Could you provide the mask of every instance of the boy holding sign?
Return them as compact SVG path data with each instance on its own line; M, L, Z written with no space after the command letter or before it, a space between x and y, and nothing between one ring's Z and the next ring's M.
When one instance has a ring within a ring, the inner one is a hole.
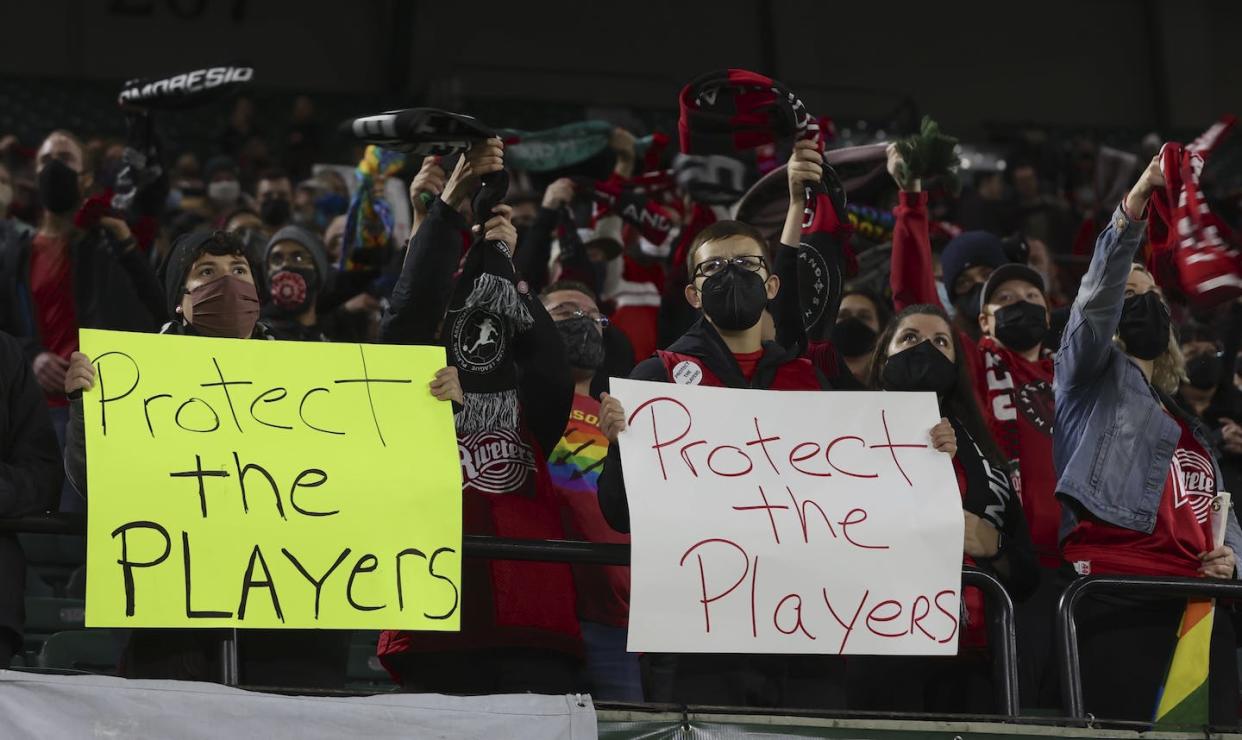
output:
M684 384L775 390L829 390L829 383L810 361L774 342L763 342L762 318L767 303L776 297L782 282L772 271L768 243L756 229L738 221L721 221L700 232L689 249L687 267L693 281L685 288L686 300L704 316L667 350L641 363L631 375L631 379ZM760 656L754 655L646 654L648 701L745 706L763 705L831 708L844 706L843 670L839 657L816 655ZM630 522L618 440L628 414L616 398L604 395L599 426L611 443L599 484L600 505L611 526L628 533ZM817 182L823 177L822 156L813 146L798 145L788 168L791 193L803 193L805 182ZM801 202L792 198L785 233L797 233L802 215ZM938 425L937 449L952 447L952 432L945 433ZM831 327L836 316L823 319Z

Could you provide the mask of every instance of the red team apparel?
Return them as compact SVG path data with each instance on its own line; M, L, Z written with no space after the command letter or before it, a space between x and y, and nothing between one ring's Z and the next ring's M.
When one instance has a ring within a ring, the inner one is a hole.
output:
M1155 575L1196 578L1201 564L1198 554L1212 549L1210 522L1211 503L1216 494L1215 472L1211 457L1194 437L1188 425L1178 419L1182 434L1174 453L1151 535L1111 525L1086 515L1065 539L1064 558L1073 564L1080 574Z

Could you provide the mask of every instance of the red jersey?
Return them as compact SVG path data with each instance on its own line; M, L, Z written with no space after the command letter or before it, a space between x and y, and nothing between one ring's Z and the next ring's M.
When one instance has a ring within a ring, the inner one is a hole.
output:
M602 470L609 443L598 427L600 403L589 396L576 393L571 414L564 434L549 458L548 469L559 505L566 536L592 542L629 544L629 535L618 533L604 520L598 501L598 478ZM577 615L583 620L619 627L628 626L629 568L624 566L572 564L577 596Z
M33 238L30 259L30 290L34 304L36 323L41 343L47 350L65 359L78 349L78 328L73 293L72 276L68 237L52 238L37 233ZM68 402L62 393L46 395L48 404L54 407L65 406Z
M1005 456L1018 464L1013 479L1022 502L1033 545L1042 565L1055 569L1061 562L1058 553L1059 503L1055 497L1056 477L1051 444L1053 412L1053 364L1050 357L1031 363L987 336L976 343L964 332L959 331L974 389L992 435ZM895 309L899 312L910 305L923 303L939 305L932 265L932 257L928 228L927 193L903 193L895 210L891 281Z
M732 353L744 377L749 381L753 379L756 370L759 362L765 352L761 349L757 351L748 353Z
M1211 503L1217 492L1214 466L1210 455L1195 439L1188 425L1177 418L1182 434L1173 455L1152 534L1109 525L1087 514L1069 534L1064 543L1064 557L1083 575L1115 574L1199 577L1199 554L1212 549L1210 517Z
M973 376L991 434L1004 455L1016 464L1012 478L1021 500L1035 550L1043 567L1056 568L1061 564L1058 539L1061 507L1055 496L1056 480L1052 452L1052 428L1054 415L1053 360L1048 356L1032 362L986 336L978 342L979 366Z

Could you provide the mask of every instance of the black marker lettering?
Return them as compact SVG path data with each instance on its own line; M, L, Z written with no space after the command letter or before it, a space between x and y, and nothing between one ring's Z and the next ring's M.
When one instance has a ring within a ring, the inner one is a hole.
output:
M435 615L424 613L425 618L436 620L440 620L447 619L455 613L458 607L460 594L456 584L451 578L435 573L435 566L437 558L443 553L455 553L455 549L445 547L437 549L433 554L429 562L429 573L435 578L444 581L452 588L453 594L453 604L446 612L440 615Z
M352 595L352 590L356 576L361 573L375 572L378 565L378 560L373 554L367 553L358 560L351 571L347 584L346 590L347 600L350 606L360 611L372 611L382 609L387 605L367 605L359 604Z
M404 611L403 587L401 565L403 556L412 555L427 559L426 555L421 550L414 548L406 548L397 554L396 560L397 589L399 610Z
M340 435L344 435L344 432L331 430L316 426L308 421L305 414L305 408L307 401L311 395L320 392L329 393L327 388L321 387L317 387L309 390L304 394L299 405L299 416L304 424L311 429L329 434Z
M202 517L206 518L208 514L205 487L205 478L210 477L229 477L228 471L218 470L204 470L201 463L201 457L196 454L195 459L196 466L194 470L169 473L170 477L193 477L198 479L198 495L200 499L200 504ZM243 504L245 499L243 482Z
M291 505L295 511L306 516L321 517L338 514L340 510L324 511L314 511L301 508L296 501L295 496L297 488L312 488L319 487L329 479L326 472L322 470L313 468L302 471L295 479L291 487L289 496ZM318 475L318 479L306 483L302 479Z
M126 617L133 617L135 613L136 602L133 572L135 568L153 567L164 562L171 552L171 541L166 529L157 523L150 521L134 521L123 525L115 529L111 534L112 538L121 537L121 557L116 561L123 568L123 574L126 604ZM139 528L157 531L164 539L164 548L162 554L153 560L142 562L130 560L129 551L128 534L130 530Z
M216 618L227 618L232 616L232 612L222 611L201 611L192 609L191 553L187 531L182 530L184 566L185 603L186 615L188 619Z
M386 446L386 444L376 412L371 387L372 383L385 383L408 384L412 383L412 379L378 379L369 377L363 345L358 345L364 377L356 379L344 379L333 381L338 384L363 383L366 390L368 403L378 436L382 446Z
M292 425L282 425L268 422L258 418L255 412L255 406L261 401L264 403L272 403L280 401L287 397L287 390L282 387L275 387L265 391L254 399L250 406L250 415L256 422L272 428L287 430L292 430ZM268 398L274 393L279 394L272 398Z
M252 381L247 380L243 381L226 381L219 363L217 359L213 356L212 361L219 378L219 382L205 383L201 384L201 387L206 388L219 386L223 390L229 410L238 432L245 433L241 426L234 408L229 390L229 385L253 385Z
M320 609L320 598L323 584L332 573L351 552L349 548L344 549L334 563L328 569L320 579L316 580L296 558L286 549L282 548L282 552L301 574L314 586L315 592L314 618L318 620Z
M96 383L99 389L99 400L101 420L101 431L106 437L107 431L107 404L124 399L134 391L139 383L141 376L137 363L132 357L125 353L117 351L103 353L91 362L96 368ZM105 390L102 359L113 355L123 357L133 365L135 376L132 385L121 396L109 397Z
M143 407L146 423L150 434L153 439L155 436L149 412L149 404L153 401L162 398L172 398L171 394L161 393L149 397L144 400Z
M243 505L243 509L245 513L249 512L245 480L247 474L252 470L258 471L267 481L271 487L275 500L277 511L282 519L287 519L278 486L272 475L263 467L254 463L248 463L243 467L237 452L232 452L234 458Z
M270 593L275 614L280 621L284 622L283 614L279 602L276 589L269 570L258 544L256 544L253 549L245 572L237 615L239 620L245 619L247 601L250 589L257 587L267 588ZM256 560L262 568L265 580L258 581L254 580L253 573Z
M176 424L181 428L186 431L201 433L210 433L219 429L220 425L220 419L212 407L205 401L199 398L194 397L187 400L180 405L176 411L174 419ZM181 421L181 416L187 406L194 402L202 404L211 413L213 420L213 426L208 429L197 429L185 426Z

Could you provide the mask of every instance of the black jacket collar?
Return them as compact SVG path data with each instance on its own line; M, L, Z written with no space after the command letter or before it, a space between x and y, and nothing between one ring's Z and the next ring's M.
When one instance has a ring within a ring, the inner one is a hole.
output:
M797 358L797 354L785 348L776 342L764 342L762 346L764 353L750 382L746 380L732 352L712 324L701 316L692 327L669 347L668 351L697 358L728 387L766 389L770 386L779 367Z

